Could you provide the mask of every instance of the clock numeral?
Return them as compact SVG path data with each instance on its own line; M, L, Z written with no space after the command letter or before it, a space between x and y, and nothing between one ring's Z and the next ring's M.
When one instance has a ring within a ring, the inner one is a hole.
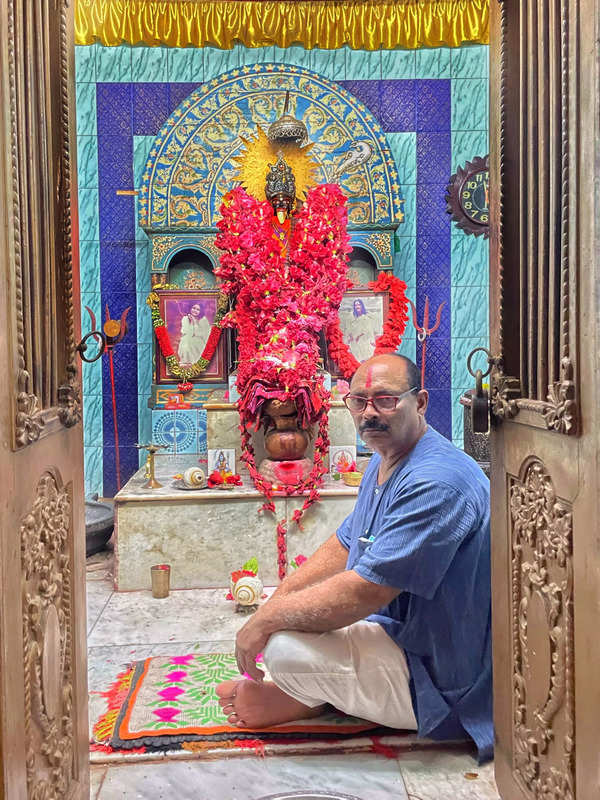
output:
M481 221L484 222L488 222L488 214L482 214L481 217Z
M472 194L468 191L463 191L462 193L462 197L466 199L470 199L471 195Z
M465 209L471 209L472 207L472 203L470 202L466 202L463 204Z
M470 180L469 182L468 180L467 187L470 189L476 189L477 187L477 182L472 180Z

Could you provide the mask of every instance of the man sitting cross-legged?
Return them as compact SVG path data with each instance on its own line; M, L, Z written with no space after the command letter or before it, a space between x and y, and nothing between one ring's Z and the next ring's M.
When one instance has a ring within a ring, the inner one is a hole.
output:
M355 507L336 532L300 568L284 580L274 594L239 631L235 645L239 671L254 678L227 681L217 686L218 699L229 722L242 728L261 728L321 714L326 704L381 725L411 730L436 739L464 738L465 732L475 740L481 760L491 757L493 745L491 671L489 512L489 481L474 461L426 424L427 391L421 390L417 366L401 355L374 356L358 368L345 402L363 439L375 452L363 477ZM273 681L265 681L254 660L260 651Z

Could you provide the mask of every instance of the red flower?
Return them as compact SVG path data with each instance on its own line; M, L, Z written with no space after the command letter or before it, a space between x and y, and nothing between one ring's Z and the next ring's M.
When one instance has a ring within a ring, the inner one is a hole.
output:
M162 326L155 326L154 331L160 347L162 355L166 358L175 354L171 346L170 339L166 329L163 324Z

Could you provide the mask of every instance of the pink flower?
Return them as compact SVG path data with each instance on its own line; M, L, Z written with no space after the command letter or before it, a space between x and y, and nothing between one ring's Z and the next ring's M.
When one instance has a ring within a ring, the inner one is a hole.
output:
M172 657L171 660L172 663L178 665L189 665L191 661L193 661L195 657L194 654L187 654L187 655Z
M184 693L185 690L175 686L171 686L164 689L158 692L158 693L164 700L171 701L175 700L176 701L179 695Z
M166 674L166 679L172 682L177 682L181 681L189 674L185 671L181 670L177 671L178 670L171 672L167 675Z
M153 709L153 713L163 721L168 722L172 721L180 712L178 709L171 707L166 707L154 710Z

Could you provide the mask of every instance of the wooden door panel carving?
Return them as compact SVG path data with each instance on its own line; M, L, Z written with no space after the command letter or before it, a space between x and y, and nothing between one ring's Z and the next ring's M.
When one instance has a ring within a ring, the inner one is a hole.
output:
M519 3L499 2L496 29L498 122L502 141L492 167L493 180L503 189L492 200L492 215L497 223L492 239L492 350L496 354L491 377L492 412L498 419L511 419L564 434L577 434L578 416L575 350L572 343L576 340L575 285L572 279L573 221L576 163L571 116L577 93L570 71L572 60L572 30L577 23L572 0L525 0Z
M72 216L77 206L75 173L73 4L68 0L6 0L0 3L0 106L5 110L4 125L0 126L0 320L0 362L5 367L0 387L0 673L0 798L19 800L82 800L88 793L89 744L87 722L83 457L79 379L75 345L79 324L79 296L74 281Z
M70 123L69 104L69 60L72 56L72 44L68 38L68 14L72 13L67 0L8 0L8 77L9 81L14 274L12 313L14 317L14 370L16 395L14 448L24 447L63 425L69 427L81 419L81 403L75 359L75 323L72 261Z
M513 773L520 784L535 797L547 800L571 800L575 797L574 738L574 653L573 622L572 506L556 496L553 480L540 460L532 456L523 465L518 476L509 476L509 503L511 523L511 591L512 595L511 614L514 701L513 718Z
M491 494L495 747L495 776L503 800L596 800L600 791L597 751L600 734L600 705L598 613L600 606L600 548L597 531L600 502L600 335L598 309L600 234L600 62L597 57L600 32L600 0L492 0L490 7L490 308L492 364Z
M76 773L73 711L72 616L72 581L70 541L73 526L71 493L73 487L62 487L60 477L47 473L41 477L33 505L22 521L20 532L21 536L23 640L26 754L28 796L34 798L66 797L72 781L79 779Z

